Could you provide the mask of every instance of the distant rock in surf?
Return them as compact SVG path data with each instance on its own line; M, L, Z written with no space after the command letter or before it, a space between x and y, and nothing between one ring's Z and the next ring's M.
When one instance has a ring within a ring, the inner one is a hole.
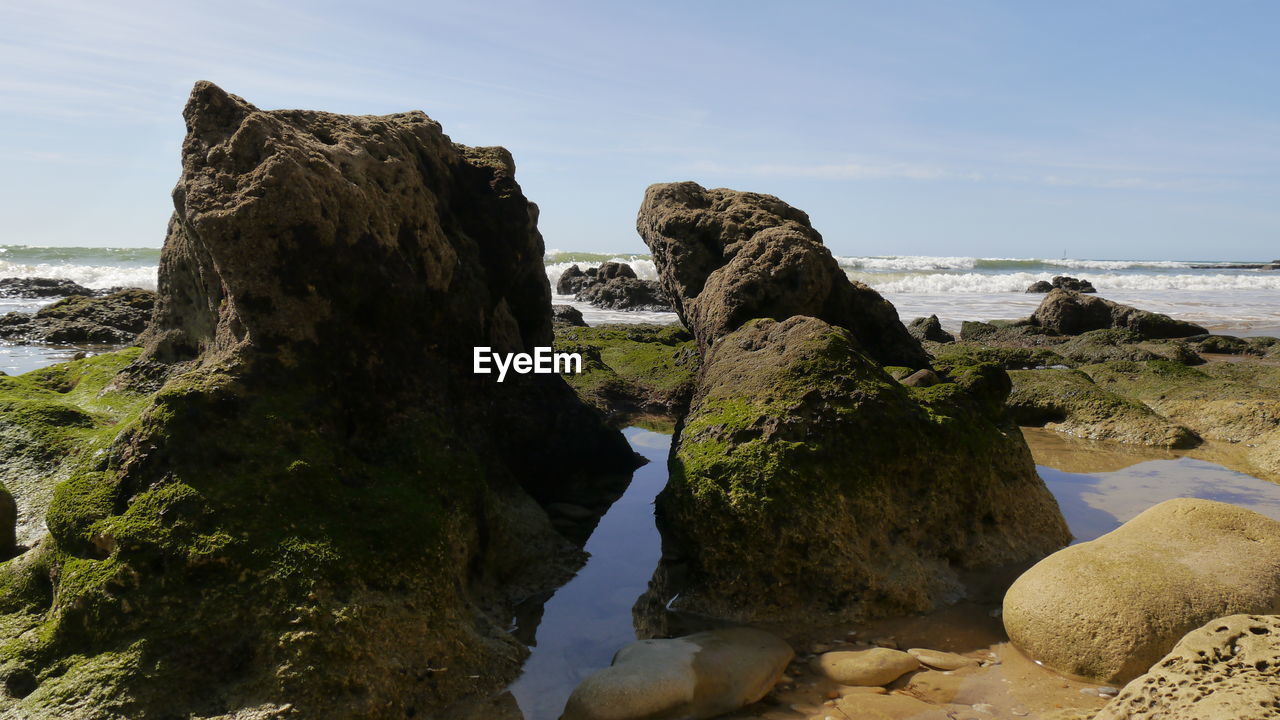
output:
M24 278L8 278L0 279L0 298L40 298L96 295L96 291L67 279L61 279L37 277L28 277Z
M629 264L610 261L596 268L581 269L575 264L562 273L557 283L557 293L563 295L574 294L578 300L606 309L621 310L671 311L671 305L663 295L660 285L654 281L639 279Z
M28 342L46 343L127 345L135 342L151 320L156 294L152 291L134 288L121 290L99 297L74 294L31 313L11 312L0 318L0 337Z
M1188 322L1175 320L1166 315L1142 310L1098 297L1087 296L1078 292L1058 288L1050 292L1030 318L1031 323L1041 328L1064 335L1077 335L1088 331L1110 328L1118 328L1130 330L1147 339L1178 338L1208 334L1203 327Z
M918 340L946 343L955 341L955 336L943 329L937 315L932 315L927 318L922 317L914 319L907 327L908 332Z
M1054 276L1051 281L1037 281L1027 288L1026 293L1047 293L1056 288L1085 293L1093 293L1097 292L1093 285L1088 281L1066 276Z

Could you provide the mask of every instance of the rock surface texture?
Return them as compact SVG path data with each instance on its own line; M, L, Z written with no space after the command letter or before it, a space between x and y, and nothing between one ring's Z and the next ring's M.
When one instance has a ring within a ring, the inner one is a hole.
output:
M749 320L759 318L785 319L797 315L811 316L849 330L862 344L865 352L882 364L920 368L928 366L928 357L900 322L894 307L868 286L847 279L805 214L773 196L722 189L707 190L692 182L654 185L647 189L637 222L638 231L652 252L663 289L683 321L704 349Z
M628 471L635 461L625 441L555 375L509 376L504 384L470 372L473 345L512 353L552 343L552 319L536 210L521 192L506 150L457 146L423 113L355 117L297 110L262 111L208 83L198 83L185 110L183 170L162 255L155 318L133 363L113 379L86 362L41 377L67 391L58 415L3 411L5 423L75 432L82 448L59 455L53 430L29 433L64 467L47 513L49 533L37 549L1 566L0 674L20 691L0 700L0 714L28 718L398 718L433 715L455 700L491 692L514 677L525 648L505 631L512 600L552 588L572 572L582 555L555 531L538 502L552 503L564 478L592 471Z
M1280 608L1280 522L1232 505L1207 500L1177 499L1159 504L1098 539L1061 550L1038 563L1018 579L1004 597L1003 622L1012 642L1033 658L1058 671L1102 682L1127 682L1151 667L1188 632L1213 618L1234 613L1268 613Z
M1048 294L1030 318L1033 323L1045 329L1064 335L1077 335L1088 331L1109 328L1118 328L1130 330L1148 339L1177 338L1207 334L1206 330L1198 325L1173 319L1165 315L1142 310L1098 297L1085 295L1071 290L1055 289Z
M115 291L102 297L74 294L31 313L11 312L0 318L0 337L45 343L113 344L132 344L146 328L152 316L156 292L135 288Z
M773 688L794 656L793 648L771 633L747 628L733 628L703 632L679 638L642 641L626 646L617 653L610 667L589 676L575 689L567 703L561 720L650 720L654 718L677 718L699 720L724 714L760 700Z
M1144 675L1133 680L1096 716L1095 720L1235 720L1274 718L1280 716L1280 616L1240 614L1213 620L1183 637L1171 651Z
M873 291L848 282L801 213L774 197L680 184L651 186L637 221L664 283L703 354L693 398L670 455L670 479L657 504L665 560L638 612L671 607L743 621L767 619L812 622L927 609L961 596L960 571L1037 559L1070 539L1055 502L1037 475L1023 439L1003 413L1010 380L999 366L981 363L955 368L944 381L928 387L905 388L883 369L884 361L924 367L923 350L896 319L896 310Z

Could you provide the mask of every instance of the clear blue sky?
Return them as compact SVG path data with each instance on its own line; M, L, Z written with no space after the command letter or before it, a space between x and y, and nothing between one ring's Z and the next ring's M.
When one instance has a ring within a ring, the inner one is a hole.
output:
M837 253L1119 258L1280 258L1280 3L1263 1L717 2L134 2L0 0L0 244L159 245L179 167L182 105L194 80L208 79L264 108L303 107L358 114L424 109L458 142L505 145L516 155L519 182L542 209L541 228L551 249L641 251L632 223L645 185L677 179L772 193L807 211Z

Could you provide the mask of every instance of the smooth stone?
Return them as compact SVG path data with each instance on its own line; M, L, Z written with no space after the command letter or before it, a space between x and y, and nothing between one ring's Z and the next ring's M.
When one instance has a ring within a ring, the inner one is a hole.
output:
M1147 671L1190 631L1215 618L1238 613L1270 614L1280 610L1280 522L1231 504L1197 499L1176 499L1157 504L1103 537L1060 550L1034 566L1015 581L1004 598L1003 624L1012 642L1034 659L1059 672L1105 683L1126 682Z
M873 648L868 650L829 652L817 657L813 661L814 670L828 678L843 685L860 686L884 686L905 674L919 668L919 662L908 653L888 648Z
M615 655L612 665L589 676L571 693L561 720L647 720L653 718L677 718L699 720L730 712L762 699L782 677L795 654L789 644L770 633L748 628L733 628L703 632L679 638L644 640L626 646Z
M911 648L906 651L918 660L921 664L941 670L955 670L965 667L977 666L979 661L959 654L922 648Z

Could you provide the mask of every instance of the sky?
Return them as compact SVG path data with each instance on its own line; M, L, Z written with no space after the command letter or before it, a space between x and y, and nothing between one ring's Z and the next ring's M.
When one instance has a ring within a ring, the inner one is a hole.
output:
M265 109L290 107L367 114L423 109L458 143L505 146L516 156L518 182L541 209L540 226L549 249L643 252L633 221L647 184L680 180L773 194L806 211L836 254L1271 260L1280 252L1280 3L1148 1L726 2L508 2L104 2L0 0L0 245L159 246L172 205L169 194L178 176L183 104L195 80L207 79Z

